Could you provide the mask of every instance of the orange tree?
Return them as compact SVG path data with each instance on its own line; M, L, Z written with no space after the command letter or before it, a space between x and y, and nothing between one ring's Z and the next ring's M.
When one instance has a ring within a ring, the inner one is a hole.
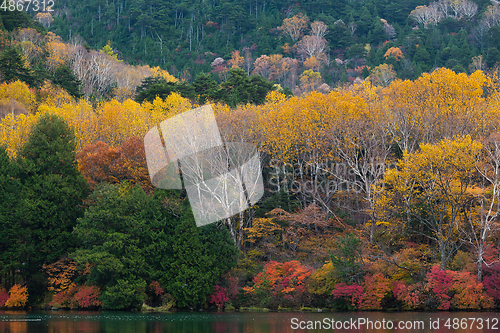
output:
M303 265L298 261L288 261L290 262L280 263L273 261L269 262L264 266L264 270L258 274L253 279L253 286L248 286L243 288L246 293L251 295L255 301L259 302L260 305L265 307L268 306L273 308L280 307L295 307L300 306L309 301L309 297L306 285L306 279L313 273L311 268Z

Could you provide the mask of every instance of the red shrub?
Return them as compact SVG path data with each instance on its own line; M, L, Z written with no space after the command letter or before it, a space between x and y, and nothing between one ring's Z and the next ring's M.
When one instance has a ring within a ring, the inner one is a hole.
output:
M163 295L164 291L159 282L155 281L152 281L149 286L150 290L157 296Z
M451 296L449 295L453 282L452 271L446 270L441 270L439 266L433 266L430 272L427 273L427 283L426 288L432 295L436 299L437 305L437 309L442 310L449 310L451 303Z
M7 291L5 289L1 288L0 289L0 307L3 307L8 299L9 299L9 295Z
M230 276L227 280L228 287L227 290L227 296L231 299L235 297L238 293L238 278L235 276Z
M430 297L433 297L437 302L437 309L442 310L447 310L452 306L457 309L487 309L493 307L493 298L484 292L483 284L478 282L476 276L468 272L459 272L447 270L440 270L439 266L434 266L427 275L427 284L426 288L430 293Z
M98 300L101 295L100 289L95 286L81 286L76 293L73 298L73 303L77 304L79 308L86 309L95 308L100 307L102 303Z
M101 302L99 300L101 293L97 287L93 286L70 286L70 287L54 295L51 302L48 305L53 306L60 308L64 308L75 309L80 308L84 309L95 308L101 306Z
M51 306L59 308L65 308L74 309L78 307L78 305L74 300L74 296L78 291L78 289L74 284L66 289L55 294L49 304Z
M151 305L149 306L155 307L163 305L164 301L165 294L163 289L158 281L152 281L149 285L146 292L147 296L147 299L146 304Z
M381 310L382 308L381 302L390 291L390 281L381 274L378 273L372 276L366 276L363 282L364 293L360 309L367 310Z
M229 297L227 296L227 292L226 288L216 285L213 292L208 298L209 302L217 305L218 309L222 309L225 303L229 301Z
M418 283L412 285L408 285L403 282L393 282L394 287L393 292L397 300L402 302L404 310L411 310L422 309L424 306L425 294L424 296L423 290L422 283L418 282Z
M359 308L363 300L363 288L359 285L355 284L351 285L347 285L344 283L340 283L335 286L332 292L333 299L343 299L352 306L356 308Z
M483 284L487 294L497 301L500 301L500 264L494 264L486 270L487 274L483 277Z

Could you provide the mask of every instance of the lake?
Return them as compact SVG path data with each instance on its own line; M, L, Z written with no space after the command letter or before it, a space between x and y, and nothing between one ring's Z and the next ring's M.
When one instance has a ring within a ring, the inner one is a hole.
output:
M205 312L148 313L73 311L0 311L0 332L19 333L29 332L46 333L60 332L71 333L118 333L158 333L162 332L177 333L241 333L314 332L479 332L500 332L500 313L496 312L400 312L396 313L374 312L356 312L338 313L334 312L308 313L291 312L283 313L249 313L231 312L227 313Z

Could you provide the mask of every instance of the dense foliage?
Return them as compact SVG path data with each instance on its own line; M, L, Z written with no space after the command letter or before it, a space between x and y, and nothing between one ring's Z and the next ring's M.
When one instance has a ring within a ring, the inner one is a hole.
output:
M500 30L498 26L499 4L485 0L432 1L426 0L398 1L350 1L340 0L276 1L224 0L198 3L176 2L170 0L129 2L117 0L104 2L90 0L82 7L79 2L71 0L56 4L50 29L68 40L80 34L93 48L102 48L109 40L122 59L135 64L152 64L162 67L183 80L194 81L198 74L212 72L215 77L227 75L223 72L236 64L247 71L257 73L293 90L304 83L298 77L305 70L312 70L322 75L320 80L333 87L340 83L366 77L371 74L373 79L402 78L415 79L423 72L439 67L447 67L457 72L470 72L492 66L500 60L498 45ZM314 24L320 21L324 27Z
M97 52L77 43L67 44L53 34L26 28L0 35L7 44L1 54L20 66L2 69L4 81L0 85L0 307L29 307L97 309L169 309L269 307L273 309L319 307L340 310L492 309L500 305L499 225L500 199L500 72L497 67L465 74L441 67L412 80L398 80L388 65L373 70L376 75L328 91L317 86L320 73L308 68L301 76L300 96L291 96L280 86L273 87L260 77L272 77L284 83L291 78L293 61L279 56L259 57L257 77L239 68L246 61L237 51L231 53L231 70L219 60L214 66L221 83L203 73L192 83L180 81L160 68L128 65L120 61L109 43ZM196 228L185 192L154 189L148 177L142 137L151 128L167 118L211 101L223 140L251 142L259 148L266 193L256 206L214 225ZM281 25L307 24L305 15L289 16ZM397 62L407 56L400 48L392 46L386 50ZM421 31L446 22L441 11L434 22L422 22ZM314 36L291 33L287 36L303 44ZM324 23L312 22L311 28L321 35ZM411 15L418 18L419 11L436 9L431 3ZM311 56L303 61L316 67ZM38 19L50 23L47 16Z

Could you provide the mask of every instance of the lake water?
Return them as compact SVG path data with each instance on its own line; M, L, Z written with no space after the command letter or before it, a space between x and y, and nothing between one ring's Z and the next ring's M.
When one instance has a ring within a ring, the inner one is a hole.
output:
M500 312L409 312L398 313L364 312L334 313L330 312L314 313L241 313L193 312L159 313L99 312L77 311L41 311L37 312L11 311L0 311L0 332L19 333L29 332L44 333L62 332L69 333L112 333L116 332L125 333L158 333L162 332L177 333L238 333L317 332L500 332Z

